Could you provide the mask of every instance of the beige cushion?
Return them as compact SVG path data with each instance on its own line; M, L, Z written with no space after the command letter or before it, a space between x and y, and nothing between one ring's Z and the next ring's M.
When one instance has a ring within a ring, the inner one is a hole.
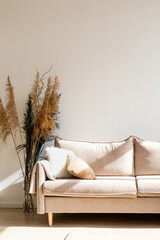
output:
M93 169L84 161L81 159L75 156L69 155L67 157L67 164L66 162L67 167L67 171L72 175L82 179L87 179L89 180L96 179Z
M75 141L67 140L57 137L56 136L55 145L57 147L64 148L72 151L76 154L75 155L87 162L89 166L93 169L95 175L125 176L129 176L134 175L133 152L133 137L131 137L123 141L117 142L102 143L92 142Z
M43 191L44 195L49 196L67 196L78 197L76 196L83 197L118 197L131 198L135 198L137 195L136 184L135 177L119 177L113 176L111 177L99 177L98 176L96 180L92 180L72 179L57 179L54 181L45 181L43 187Z
M138 138L135 138L135 165L136 175L145 175L160 174L160 142L145 141Z
M138 192L138 196L149 197L155 197L160 196L160 175L147 175L143 176L138 176L136 177L137 183Z

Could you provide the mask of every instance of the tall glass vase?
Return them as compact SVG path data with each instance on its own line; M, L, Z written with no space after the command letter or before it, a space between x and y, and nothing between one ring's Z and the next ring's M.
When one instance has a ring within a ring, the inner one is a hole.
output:
M24 197L24 201L23 206L24 212L29 213L33 212L35 211L33 201L32 195L29 193L29 189L30 183L29 179L25 176L25 179L23 183Z

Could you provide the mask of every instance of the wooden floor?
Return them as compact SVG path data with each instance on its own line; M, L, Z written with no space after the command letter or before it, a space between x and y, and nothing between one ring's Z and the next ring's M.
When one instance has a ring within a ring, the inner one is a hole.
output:
M124 228L160 228L160 214L54 214L54 220L53 227L84 227L86 226L100 228L111 228L109 227L115 228L119 227ZM24 213L22 209L0 209L0 226L21 226L30 227L30 226L34 227L39 226L44 227L48 227L48 223L47 214L40 215L35 213Z
M65 239L65 236L70 232L81 229L82 230L97 230L103 231L112 230L112 231L121 229L122 230L146 230L151 229L154 235L154 231L160 233L160 214L145 214L147 215L139 214L55 214L54 220L53 227L48 227L47 214L43 215L39 215L35 213L28 214L24 214L22 209L0 209L0 239L4 240L13 239L12 236L9 239L9 233L11 235L15 228L17 232L25 229L25 236L32 228L32 234L34 231L38 231L42 238L42 236L40 233L43 229L45 236L52 231L54 234L54 239L59 240ZM18 236L16 235L14 239L18 240ZM42 239L36 235L37 233L35 234L39 240ZM46 238L48 240L52 238Z

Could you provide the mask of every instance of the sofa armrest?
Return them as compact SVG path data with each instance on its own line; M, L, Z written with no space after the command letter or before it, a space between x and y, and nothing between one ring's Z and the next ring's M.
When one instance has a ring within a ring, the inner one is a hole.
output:
M43 184L45 181L47 177L47 176L41 163L39 162L38 162L36 167L37 167L36 171L37 175L36 183L37 185L37 213L40 214L44 214L45 212L45 197L43 193Z
M41 160L36 163L33 169L31 178L30 185L29 193L33 195L37 195L37 213L42 214L46 213L45 212L45 197L43 193L43 184L46 180L46 178L50 179L51 181L55 181L55 179L52 174L51 166L49 162L50 161L45 160Z

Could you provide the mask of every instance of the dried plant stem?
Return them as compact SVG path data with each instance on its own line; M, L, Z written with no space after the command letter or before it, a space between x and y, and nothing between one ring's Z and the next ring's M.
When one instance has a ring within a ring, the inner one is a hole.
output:
M23 149L24 160L25 162L25 153L23 140L22 133L19 121L19 118L18 120L18 126L21 140L23 148L22 146L22 150Z
M34 212L35 212L35 210L33 202L32 196L33 195L29 194L31 203L31 206Z
M31 197L29 193L28 194L29 190L29 187L25 192L25 197L24 208L24 212L28 212L28 213L35 210L34 209L32 202L33 203L31 200Z
M36 142L35 146L36 146L34 154L36 156L38 150L38 146L40 141L41 136L39 134L39 137L37 141ZM34 164L35 164L35 163L34 162Z
M52 65L51 65L48 71L47 71L43 74L39 80L40 83L41 81L41 88L38 94L38 98L40 96L45 85L43 81L45 80L45 76L51 71L52 67ZM37 73L39 73L37 69L36 68Z
M31 167L30 172L32 173L33 166L34 166L33 159L34 155L33 157L34 153L33 155L34 151L33 152L35 144L34 142L35 140L34 128L33 130L33 134L32 143L32 148L31 161Z
M12 132L11 130L11 134L14 144L15 148L18 158L19 162L22 172L24 179L25 177L22 165L19 154L17 148L16 142Z
M34 144L35 146L34 152L33 152L31 160L31 172L32 174L32 170L35 163L34 160L34 156L36 156L38 149L38 144L40 140L41 136L39 134L38 140L36 140Z
M28 181L27 188L25 190L25 196L24 211L27 212L31 212L31 211L35 212L33 201L31 194L29 194L29 183Z

